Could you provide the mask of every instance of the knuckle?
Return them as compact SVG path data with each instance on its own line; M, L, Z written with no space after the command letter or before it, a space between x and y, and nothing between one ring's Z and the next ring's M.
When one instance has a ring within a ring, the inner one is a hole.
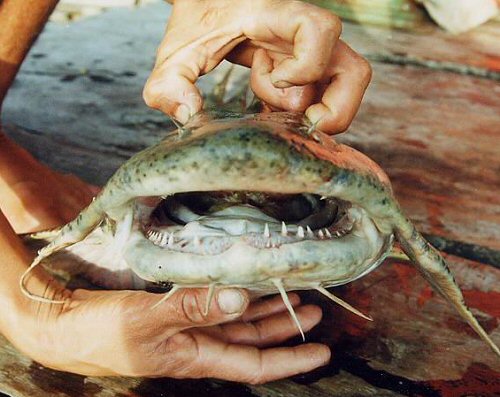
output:
M323 34L327 33L332 35L336 37L340 36L342 29L342 23L339 17L331 12L327 10L321 10L321 11L316 18L316 23L318 28Z
M143 99L147 106L148 106L155 109L159 108L159 98L160 94L158 89L156 88L156 84L152 83L149 79L143 90Z
M341 116L343 117L338 118L335 124L336 128L335 128L339 133L342 132L346 131L349 128L351 120L347 117L345 116Z
M266 383L267 379L263 372L261 370L250 376L249 377L246 381L246 383L248 383L252 385L260 385Z
M305 83L314 82L318 81L322 79L327 65L325 62L319 62L315 64L306 68L305 67L303 71L299 71L308 77L307 81L305 81Z
M372 75L372 68L370 63L364 58L360 56L357 62L358 73L359 73L361 78L363 82L368 83L371 81Z
M260 385L266 383L265 379L260 375L258 377L252 378L248 381L249 384L254 385Z
M330 110L330 114L327 123L324 128L332 134L340 133L345 131L349 128L351 121L350 115L345 112L340 112L336 110Z
M189 333L178 333L168 338L165 347L165 353L174 358L178 361L184 363L190 364L198 360L199 356L199 348L198 343L193 335Z
M248 383L252 385L261 385L277 379L276 375L271 374L263 368L260 369L260 370L251 375L250 376L246 383Z
M265 383L270 380L269 376L268 371L265 370L265 365L264 365L262 353L259 350L258 354L259 356L258 363L255 367L253 371L249 371L247 379L244 381L253 385L257 385Z
M195 337L189 333L179 333L170 337L166 340L161 354L166 358L163 363L162 367L155 372L159 375L166 375L178 378L193 376L197 370L196 365L200 358L199 346Z
M196 294L187 292L182 296L182 300L181 305L182 315L189 321L194 324L202 324L206 322L206 319L203 313L202 307L200 303Z

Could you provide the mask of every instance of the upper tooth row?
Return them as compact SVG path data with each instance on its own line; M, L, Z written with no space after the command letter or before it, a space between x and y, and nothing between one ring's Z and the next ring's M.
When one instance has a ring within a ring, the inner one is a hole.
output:
M175 243L174 237L174 233L162 232L153 229L149 229L146 233L147 237L154 242L161 245L165 246L166 245L171 246ZM307 233L307 236L311 238L315 237L314 231L307 225L305 231L303 226L298 226L297 229L296 236L300 238L305 238L305 234ZM332 238L332 233L326 228L317 231L317 236L321 239L328 238ZM282 222L281 235L285 237L288 236L288 230L285 222ZM269 226L266 222L264 228L263 235L267 238L271 237ZM195 235L193 238L193 242L195 246L199 246L201 243L199 236ZM338 231L334 232L336 237L340 237L343 235Z
M303 226L298 226L296 236L300 238L304 238L306 233L309 238L315 237L315 232L308 226L306 226L305 232ZM327 238L332 238L332 233L326 228L317 230L317 235L320 239ZM282 221L281 236L287 236L288 234L286 224ZM341 237L342 233L338 231L334 232L337 237ZM266 235L266 233L263 234Z

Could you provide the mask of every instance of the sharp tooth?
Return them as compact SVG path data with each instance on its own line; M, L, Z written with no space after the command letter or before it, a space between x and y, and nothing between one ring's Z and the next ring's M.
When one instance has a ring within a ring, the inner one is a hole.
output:
M287 228L285 222L282 222L281 235L283 236L287 236Z
M193 244L194 242L195 247L199 247L201 244L200 238L196 235L195 235L193 239Z
M168 246L173 246L174 244L174 233L170 234L170 235L168 239L168 243L167 241Z
M325 228L324 231L325 229L325 233L328 238L331 238L332 236L329 230Z
M300 238L304 238L305 234L304 236L304 230L302 226L299 226L297 232L297 236Z
M324 238L324 234L322 230L321 229L318 231L318 235L320 239L323 239Z
M153 231L151 235L151 239L154 243L158 244L159 242L159 237L160 237L157 231Z
M266 247L269 248L272 246L271 240L268 240L266 244Z
M341 237L341 233L338 231L337 230L334 234L338 237Z
M322 196L321 195L320 200L324 200L328 197L325 196Z
M270 237L270 233L268 224L266 222L264 229L264 236L268 238Z
M306 230L307 230L308 237L314 237L314 233L313 232L309 226L306 226Z

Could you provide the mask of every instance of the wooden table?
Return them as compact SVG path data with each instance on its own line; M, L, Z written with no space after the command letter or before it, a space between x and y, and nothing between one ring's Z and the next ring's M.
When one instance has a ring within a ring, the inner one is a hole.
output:
M500 336L500 23L496 20L470 33L455 37L430 26L419 34L345 24L344 39L373 61L374 78L360 111L348 134L338 139L357 147L382 165L393 181L395 193L405 210L432 242L443 250L473 312L498 345ZM204 380L101 378L84 377L45 369L19 353L0 336L0 392L15 396L141 396L302 396L500 396L500 362L441 298L433 294L425 282L405 263L390 261L362 279L336 291L376 320L369 324L333 306L314 293L305 293L303 300L321 303L324 308L324 321L307 338L332 345L333 357L331 365L309 374L260 386ZM9 134L39 158L56 169L74 173L91 183L104 183L120 163L140 149L157 141L171 125L165 117L142 104L141 93L169 12L168 5L158 4L135 10L117 10L66 26L51 24L35 46L5 104L4 115Z

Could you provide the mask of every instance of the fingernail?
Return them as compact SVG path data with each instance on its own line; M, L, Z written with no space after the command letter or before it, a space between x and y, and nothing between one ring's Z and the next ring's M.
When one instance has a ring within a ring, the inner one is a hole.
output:
M244 308L245 299L241 292L235 289L224 289L219 292L217 296L217 300L219 307L221 311L227 314L234 314L242 312Z
M183 124L187 122L190 117L191 113L189 107L183 104L180 104L177 108L176 112L175 113L175 117L179 122L183 123Z

